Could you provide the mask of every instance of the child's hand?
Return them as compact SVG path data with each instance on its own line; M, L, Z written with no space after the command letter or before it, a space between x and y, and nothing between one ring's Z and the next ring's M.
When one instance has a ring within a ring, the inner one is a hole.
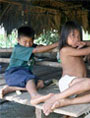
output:
M77 48L79 49L85 46L86 44L86 42L80 41L81 42L77 42L76 44L78 47Z

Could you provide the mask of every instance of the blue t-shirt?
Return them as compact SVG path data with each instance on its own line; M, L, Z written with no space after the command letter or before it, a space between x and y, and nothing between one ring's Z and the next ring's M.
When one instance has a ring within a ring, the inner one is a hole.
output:
M10 63L7 69L7 70L13 67L20 67L20 66L28 68L31 70L32 66L33 59L32 52L34 48L35 47L25 47L18 44L17 45L16 44L14 48L10 59Z

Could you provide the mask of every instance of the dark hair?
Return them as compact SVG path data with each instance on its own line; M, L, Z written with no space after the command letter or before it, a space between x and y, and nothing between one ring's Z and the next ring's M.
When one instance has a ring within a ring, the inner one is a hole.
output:
M69 22L66 22L64 26L62 28L59 42L59 48L60 50L65 46L67 45L67 40L68 36L70 33L70 32L75 30L75 29L79 31L80 33L80 38L82 42L82 29L80 25L76 22L72 21L67 21Z
M19 28L18 31L18 38L20 38L22 36L30 37L30 38L34 39L34 37L35 31L33 30L34 29L28 26L23 26Z

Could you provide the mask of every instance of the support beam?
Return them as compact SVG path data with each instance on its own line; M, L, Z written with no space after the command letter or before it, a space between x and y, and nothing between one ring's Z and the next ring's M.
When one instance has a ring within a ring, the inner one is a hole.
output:
M42 110L37 108L35 108L35 110L36 118L59 118L63 116L60 114L52 113L48 116L45 116Z
M21 3L12 1L13 0L0 0L0 2L2 2L12 4L17 5L21 5Z
M48 7L35 5L33 1L32 4L28 4L32 1L30 0L31 1L22 2L18 1L20 2L15 1L17 2L10 0L0 0L1 2L5 2L10 4L19 5L21 6L24 5L30 6L32 8L37 8L46 10L50 10L60 12L66 16L68 20L69 19L70 19L64 11L63 6L66 10L67 7L69 10L69 6L68 5L63 3L64 2L59 2L57 1L55 2L61 5L57 7L53 6ZM50 0L51 4L56 1L54 0ZM45 0L44 2L46 2ZM71 6L71 5L70 4L70 6ZM51 7L51 8L50 9L50 7Z
M10 4L8 4L6 8L4 10L0 16L0 20L1 20L3 16L7 11L10 6Z
M67 9L81 8L82 6L81 4L78 4L78 5L73 5L71 2L68 2L69 4L66 4L66 2L61 2L61 1L59 2L60 1L50 0L50 2L49 3L51 3L49 8L44 6L37 5L35 4L36 3L30 0L30 1L25 1L25 2L23 2L22 1L20 2L20 1L17 2L17 1L12 1L12 0L0 0L0 2L5 2L6 3L22 6L21 5L27 5L31 7L36 7L36 8L47 9L47 10L58 10L59 11L59 9L62 9L63 11ZM54 3L57 3L58 4L58 6L53 6ZM45 2L45 3L48 3L48 1L46 2L46 1L43 1L41 3ZM31 4L29 4L30 2ZM32 3L31 2L32 2ZM48 4L49 5L49 4ZM51 6L52 5L52 6ZM51 8L50 7L51 7Z
M11 53L13 49L14 48L0 48L0 53L1 53L8 52L6 53L10 52Z
M37 8L46 10L50 10L59 11L58 9L52 8L48 8L41 6L33 5L28 3L24 4L21 2L14 2L10 0L0 0L0 2L2 2L12 4L21 6L24 5L30 6L32 8ZM25 3L25 2L24 1L24 3Z
M10 59L8 58L0 58L0 64L1 62L4 63L9 63L10 61Z

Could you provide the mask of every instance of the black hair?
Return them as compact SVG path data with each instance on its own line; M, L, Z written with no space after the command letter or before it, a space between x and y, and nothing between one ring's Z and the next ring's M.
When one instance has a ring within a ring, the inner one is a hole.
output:
M66 22L62 28L59 42L59 49L61 50L63 47L67 45L67 41L68 35L72 32L70 31L78 30L80 33L80 38L82 42L82 28L81 27L77 22L73 21L69 21L67 22Z
M34 37L35 31L33 30L34 29L28 26L23 26L19 28L18 31L18 38L20 38L22 36L30 37L30 38L34 39Z

